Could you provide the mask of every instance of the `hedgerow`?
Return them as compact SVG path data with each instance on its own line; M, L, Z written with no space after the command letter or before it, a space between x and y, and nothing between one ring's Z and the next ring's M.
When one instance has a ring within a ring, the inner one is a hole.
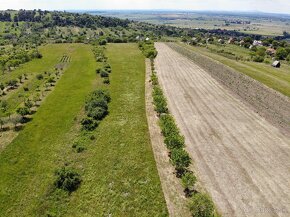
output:
M152 72L150 81L153 86L153 93L152 91L153 102L155 109L159 116L159 123L161 130L162 134L164 137L164 142L168 149L169 153L170 161L176 170L176 176L181 179L181 182L184 189L185 196L190 198L189 208L192 216L203 217L209 217L218 216L215 210L214 205L209 196L205 194L200 193L195 189L195 185L197 181L195 174L188 169L191 163L191 159L188 153L184 150L185 144L185 139L181 134L173 118L169 113L167 105L167 102L162 90L158 84L158 79L155 71L154 70L154 62L152 58L151 61Z
M155 107L156 112L160 115L160 114L164 113L168 113L167 102L160 87L156 86L153 89L153 99Z
M152 59L154 59L157 55L157 51L154 46L154 41L148 40L149 41L145 41L139 42L139 47L142 52L143 53L145 57Z

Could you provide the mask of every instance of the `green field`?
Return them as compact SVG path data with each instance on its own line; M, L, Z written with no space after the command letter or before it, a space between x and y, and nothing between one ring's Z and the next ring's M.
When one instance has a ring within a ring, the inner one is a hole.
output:
M109 88L112 100L109 106L109 114L101 123L94 133L96 140L86 140L87 151L80 153L75 153L71 147L74 140L80 135L79 122L85 97L98 86L102 86L100 79L96 80L95 70L97 66L91 51L91 47L87 45L73 44L75 45L64 45L63 49L69 48L73 60L53 91L45 100L33 118L20 133L17 138L0 153L0 216L52 216L107 216L111 214L115 216L167 216L168 214L151 148L145 111L144 87L145 77L144 57L138 49L136 44L115 44L109 45L106 52L113 71L110 77L111 81ZM81 172L83 182L79 189L70 195L61 190L53 191L54 171L65 164L69 164ZM59 45L48 45L60 50ZM51 54L55 53L53 48Z
M19 75L28 74L28 80L23 79L24 83L17 89L10 92L6 95L0 97L0 99L6 100L9 105L9 110L13 113L18 106L23 102L25 98L32 96L36 92L37 86L40 86L44 84L45 80L40 80L36 79L36 74L44 74L44 72L48 72L53 73L54 71L54 67L60 62L61 58L64 54L71 56L74 51L75 53L76 46L71 44L63 45L65 44L55 45L51 44L42 46L38 49L43 55L43 59L35 59L25 64L21 65L15 70L0 75L1 81L3 84L9 80L14 79L18 80ZM23 87L28 87L29 89L28 91L24 91Z
M182 44L182 45L194 51L202 54L220 62L226 65L259 81L271 88L280 92L289 97L290 97L290 65L283 61L281 68L272 68L271 64L251 62L249 61L238 61L230 59L215 53L211 52L205 48L199 47L195 47ZM230 45L229 50L233 52L238 54L245 55L244 53L245 49L234 45ZM236 47L233 49L232 47Z

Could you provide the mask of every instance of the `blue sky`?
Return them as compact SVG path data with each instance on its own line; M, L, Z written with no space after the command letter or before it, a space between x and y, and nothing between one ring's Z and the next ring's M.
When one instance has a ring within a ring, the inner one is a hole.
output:
M235 11L256 11L267 12L286 13L290 13L290 0L0 0L0 9L18 9L22 8L27 9L39 9L57 10L82 9L175 9L198 10L212 10Z

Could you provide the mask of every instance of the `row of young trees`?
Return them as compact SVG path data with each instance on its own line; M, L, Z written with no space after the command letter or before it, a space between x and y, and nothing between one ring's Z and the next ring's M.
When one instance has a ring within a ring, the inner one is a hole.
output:
M86 99L84 108L85 112L85 117L81 121L82 128L82 132L78 135L73 144L72 147L75 151L75 152L80 153L86 150L85 144L87 140L93 140L96 138L92 133L97 127L100 121L108 115L108 105L111 100L108 90L101 89L97 89L90 94ZM79 171L72 167L66 165L56 171L55 174L56 178L54 182L55 189L61 189L69 193L71 193L76 190L77 190L83 180ZM104 53L104 47L95 47L93 50L97 62L106 63L108 66L107 59ZM100 68L100 73L104 69ZM107 69L111 69L111 67L106 67Z
M164 142L169 152L170 161L175 168L176 172L176 176L181 179L182 186L184 187L185 196L190 198L189 206L192 216L202 217L217 216L214 205L211 199L207 194L201 193L197 191L196 186L197 178L193 172L188 169L191 163L191 159L189 155L185 149L185 139L181 134L173 118L170 114L167 106L167 102L162 90L159 85L157 76L154 70L154 62L152 57L151 62L152 73L150 82L153 86L153 91L152 93L154 106L157 113L159 117L159 122L162 134L164 137Z
M110 84L109 74L110 75L112 71L111 65L107 62L108 58L105 55L105 46L104 46L106 43L104 45L100 46L95 46L93 50L94 55L97 62L102 63L102 67L100 67L96 69L96 73L100 75L101 78L103 78L103 83L106 84Z
M24 92L27 92L27 94L19 94L18 98L19 97L23 98L23 101L15 111L13 111L12 106L7 100L0 100L0 116L1 130L4 130L4 126L6 125L5 130L9 130L11 122L14 126L14 129L17 130L18 128L18 124L24 124L30 120L29 115L33 114L36 110L46 93L44 92L51 91L54 86L56 81L60 78L61 74L62 73L58 71L53 74L49 72L45 72L42 74L37 74L36 77L37 80L43 80L41 83L43 84L42 91L40 85L37 85L35 91L32 95L28 95L30 90L27 86L23 87ZM23 79L27 79L27 74L24 75L19 75L18 77L21 83ZM17 85L17 81L14 79L8 82L9 85ZM1 83L0 86L1 88Z

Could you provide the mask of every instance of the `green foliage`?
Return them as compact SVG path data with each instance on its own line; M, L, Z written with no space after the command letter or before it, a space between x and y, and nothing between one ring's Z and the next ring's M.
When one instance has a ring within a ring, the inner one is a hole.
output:
M285 60L286 59L288 54L285 48L279 47L276 52L276 57L275 55L276 59L281 60Z
M81 123L84 130L88 131L92 131L97 128L98 124L98 122L92 118L88 117L87 117L83 119L82 119Z
M153 86L154 84L154 86L157 85L158 85L158 80L157 76L155 72L153 72L151 76L151 81Z
M108 78L109 77L109 73L105 71L101 71L100 76L103 78Z
M149 41L143 42L139 42L139 47L141 51L142 51L146 58L154 59L157 55L157 51L154 46L154 42L150 40Z
M195 175L191 172L188 171L184 173L181 178L182 184L182 185L184 188L187 193L188 191L188 195L190 195L190 192L194 190L195 185L197 181L197 179Z
M81 124L83 125L83 129L90 131L94 130L98 125L98 121L102 120L108 113L108 103L109 103L111 99L109 94L108 91L102 90L97 90L93 92L87 97L85 104L85 109L87 116L87 117L82 120Z
M178 172L182 172L186 170L186 168L190 165L191 161L191 160L187 152L183 149L173 149L171 152L170 156L172 164L173 164Z
M290 64L290 54L289 54L286 59Z
M104 84L110 84L110 79L109 78L105 78L103 81Z
M83 145L78 143L79 142L75 142L72 146L73 150L74 148L76 152L79 153L80 153L86 150L86 149Z
M17 113L23 117L25 117L25 116L30 114L30 111L28 107L19 107L16 111Z
M56 175L56 179L54 183L55 187L66 191L71 193L72 192L78 189L82 181L80 174L78 172L71 168L66 167L62 167L62 168L56 171L55 174Z
M164 141L167 146L170 150L181 148L185 146L185 142L184 137L179 134L180 133L175 132L171 132L167 137L166 136Z
M208 195L201 193L196 193L198 194L194 194L190 201L189 206L191 213L193 217L213 217L214 215L214 207L213 203Z
M264 57L260 56L253 56L253 61L256 62L260 62L260 63L264 61Z
M99 45L101 45L102 46L107 44L107 41L104 39L103 39L99 41Z
M155 107L156 112L160 115L160 114L164 113L168 113L167 102L160 87L156 86L153 89L153 100Z
M43 80L44 77L43 74L37 74L36 77L38 80Z

